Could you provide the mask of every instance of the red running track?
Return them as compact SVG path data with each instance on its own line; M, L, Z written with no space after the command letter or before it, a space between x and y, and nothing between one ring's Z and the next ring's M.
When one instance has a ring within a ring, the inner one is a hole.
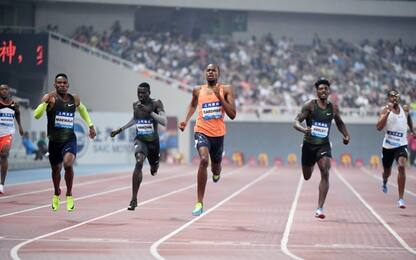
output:
M159 174L155 177L150 176L147 168L139 195L139 207L134 211L127 211L131 188L131 173L122 173L77 177L74 192L76 211L68 213L63 203L59 212L51 212L50 203L52 193L50 181L10 186L7 190L7 196L0 196L0 259L220 259L416 259L416 170L408 169L406 201L408 206L405 210L397 208L396 172L389 181L389 194L380 192L380 169L358 168L332 168L330 175L330 189L325 207L326 219L318 220L313 217L318 198L319 172L315 171L310 181L302 182L299 168L225 167L220 182L214 184L209 178L204 205L205 213L198 218L191 215L196 195L196 166L178 166L162 165Z

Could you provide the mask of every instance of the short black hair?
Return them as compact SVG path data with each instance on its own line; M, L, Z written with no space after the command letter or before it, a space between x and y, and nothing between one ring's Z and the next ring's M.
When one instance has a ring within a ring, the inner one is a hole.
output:
M324 84L328 86L329 88L330 86L330 81L327 79L323 77L319 78L314 84L314 85L316 89L322 84Z
M399 93L398 91L393 89L393 90L388 91L387 96L388 97L392 96L396 96L400 94Z
M149 83L145 82L143 82L139 84L138 87L139 88L140 87L145 88L150 91L150 87Z
M67 81L68 79L68 78L66 74L62 73L58 73L55 77L55 82L58 77L64 77Z
M209 65L211 65L215 66L218 71L219 76L221 73L219 65L215 63L210 63L206 66L205 71Z

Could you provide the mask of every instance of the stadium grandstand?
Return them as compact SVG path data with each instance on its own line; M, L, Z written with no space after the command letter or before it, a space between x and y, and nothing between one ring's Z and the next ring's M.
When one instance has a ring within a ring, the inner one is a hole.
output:
M387 91L394 88L400 92L402 103L411 104L416 101L416 70L415 1L352 1L338 1L314 0L312 7L303 1L263 1L255 6L250 0L243 4L234 1L205 3L182 1L120 1L116 4L105 1L59 1L7 1L1 5L3 32L34 33L47 32L49 36L49 54L47 74L37 74L31 71L31 76L3 72L2 76L18 91L16 95L30 101L33 108L44 92L53 87L53 75L62 70L71 75L73 90L83 96L85 101L94 112L127 112L125 101L133 101L131 89L138 81L150 79L156 87L153 93L166 101L171 117L180 119L186 108L176 105L186 103L193 87L203 82L202 69L210 62L219 64L223 72L221 81L233 85L236 91L236 101L240 116L237 120L243 122L291 122L298 111L301 104L314 97L312 86L317 77L325 76L331 80L331 100L339 105L348 122L363 124L374 122L380 107L384 104ZM188 160L192 157L188 141L179 136L179 145ZM97 93L111 104L100 102L96 97ZM118 95L112 95L115 87ZM371 156L367 152L365 160ZM100 77L95 80L91 75Z
M255 6L250 0L243 4L234 1L203 3L183 1L126 1L116 4L105 1L49 1L9 2L1 5L3 32L13 29L24 32L32 28L36 32L46 31L50 34L48 74L42 77L9 80L24 98L30 98L33 107L42 94L53 86L53 75L61 70L70 71L73 89L82 95L93 111L126 112L125 100L132 101L131 94L126 91L140 81L150 77L158 86L155 93L162 99L174 96L178 99L167 104L173 117L180 118L185 108L178 108L177 103L186 103L189 94L193 87L204 81L202 71L208 62L218 63L223 70L222 81L233 85L236 91L239 120L290 122L299 110L299 106L314 96L312 85L317 77L324 76L331 80L331 100L339 105L349 122L374 122L380 108L384 103L387 90L394 88L400 91L402 103L411 104L416 100L416 68L415 3L411 1L352 1L336 1L314 0L312 7L303 1L263 1ZM100 103L94 96L99 92L104 100L112 100L111 105ZM38 86L27 91L27 80L35 81ZM189 143L178 137L182 149ZM111 94L115 85L118 90L118 97ZM116 70L108 65L109 61L118 65ZM177 91L167 95L162 91L170 87L169 91ZM77 64L89 64L89 71ZM99 75L100 79L93 79L88 75ZM126 74L134 75L131 83ZM112 70L112 76L102 70ZM66 60L65 66L56 61ZM190 158L190 152L185 152L186 158ZM80 50L89 55L78 54ZM3 78L11 77L10 73Z

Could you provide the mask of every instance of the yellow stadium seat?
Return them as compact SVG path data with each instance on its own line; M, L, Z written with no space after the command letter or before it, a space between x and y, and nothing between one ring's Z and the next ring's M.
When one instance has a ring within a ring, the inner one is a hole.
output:
M239 167L243 166L244 165L244 161L243 154L242 152L234 152L232 156L232 160L234 164L235 165Z
M376 168L380 166L380 160L379 156L375 155L372 155L370 158L370 159L369 163L371 167Z
M266 153L260 153L258 156L259 166L269 167L268 166L268 154Z
M291 152L288 156L287 161L288 161L288 165L292 166L296 166L297 164L297 158L296 154L292 153Z
M350 167L352 164L352 158L350 153L343 153L341 156L341 165L346 167Z

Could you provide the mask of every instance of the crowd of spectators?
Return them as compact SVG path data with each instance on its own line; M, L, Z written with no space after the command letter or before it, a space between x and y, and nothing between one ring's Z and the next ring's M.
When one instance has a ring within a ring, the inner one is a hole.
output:
M209 63L218 63L222 70L221 81L233 85L237 92L237 103L239 107L254 105L259 106L298 106L314 96L313 83L318 77L325 76L331 80L331 99L342 107L359 108L372 108L382 106L385 102L387 90L394 88L400 92L403 102L410 103L416 100L416 46L410 46L399 40L392 42L382 39L376 42L364 41L358 45L344 40L321 39L317 34L309 45L299 45L291 39L284 37L276 40L269 34L260 38L252 36L248 41L234 40L230 37L201 37L197 39L174 33L142 33L134 31L123 30L117 21L107 32L101 33L96 32L93 27L80 26L71 37L77 41L84 43L137 64L137 68L153 70L164 76L175 79L185 84L194 86L203 82L203 68Z

